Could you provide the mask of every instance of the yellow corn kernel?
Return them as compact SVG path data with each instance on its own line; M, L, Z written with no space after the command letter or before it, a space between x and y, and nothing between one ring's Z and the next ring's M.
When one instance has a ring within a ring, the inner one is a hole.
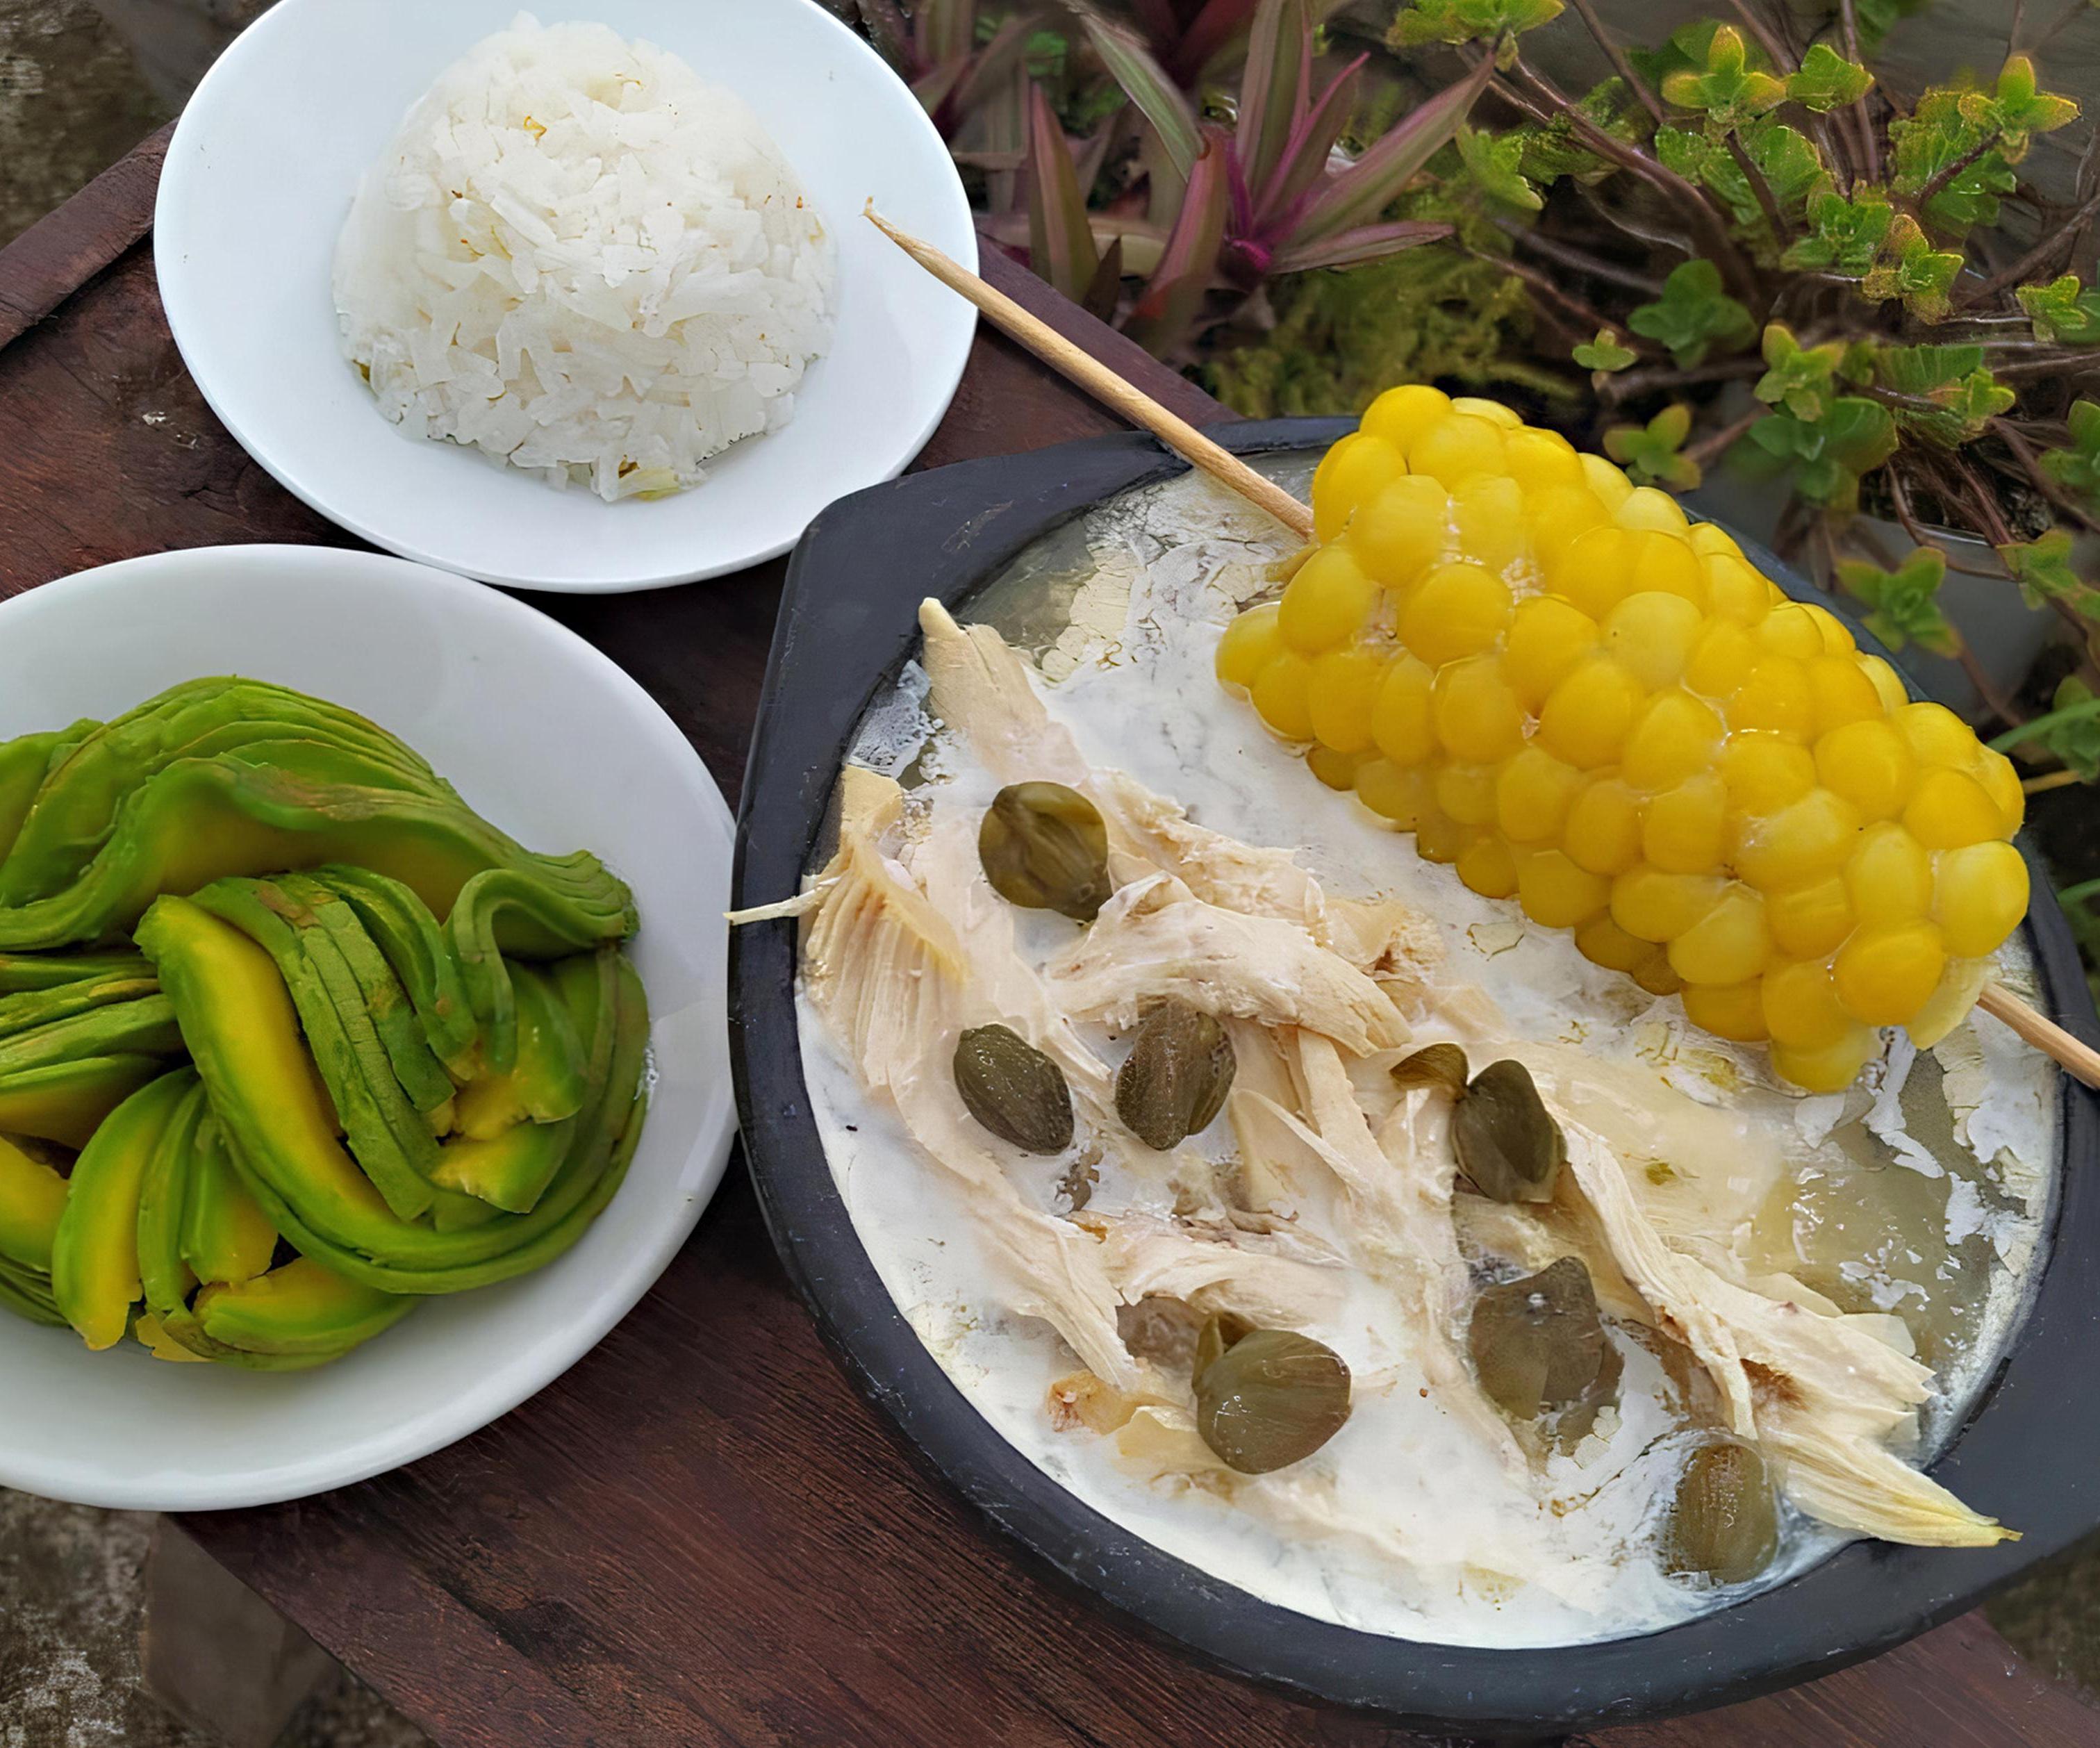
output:
M1877 656L1862 655L1856 658L1862 669L1874 686L1886 710L1892 713L1907 707L1910 695L1902 679L1889 662Z
M1603 877L1581 868L1559 850L1544 850L1523 856L1519 859L1517 897L1526 915L1542 925L1555 928L1574 928L1608 911L1611 884Z
M1565 439L1551 431L1520 426L1505 434L1506 464L1510 475L1528 495L1552 486L1574 486L1587 491L1578 453Z
M1512 606L1510 589L1499 577L1476 563L1452 563L1432 570L1411 594L1400 616L1400 638L1413 653L1433 668L1491 648L1511 620Z
M1278 625L1281 608L1277 603L1268 603L1242 611L1229 624L1221 637L1215 656L1215 668L1220 682L1244 689L1251 688L1256 677L1282 647Z
M1528 487L1527 519L1533 550L1550 573L1568 547L1581 535L1610 522L1607 510L1586 483Z
M1406 448L1410 470L1440 480L1449 489L1476 473L1504 474L1505 456L1501 428L1496 424L1475 416L1454 412L1427 427Z
M1436 770L1432 778L1436 807L1461 826L1473 829L1493 827L1496 811L1495 787L1497 771L1493 766L1465 764L1447 764Z
M1920 1011L1939 983L1948 959L1941 933L1936 925L1921 920L1860 929L1837 953L1833 968L1835 985L1841 1004L1859 1021L1871 1026L1904 1025Z
M1851 1085L1880 1047L1877 1035L1867 1026L1854 1026L1828 1044L1811 1048L1774 1042L1770 1053L1775 1073L1810 1093L1841 1092Z
M1710 610L1718 617L1753 627L1759 625L1772 607L1777 594L1771 582L1738 555L1709 555L1705 563Z
M1703 873L1721 867L1727 852L1726 790L1718 777L1704 771L1651 798L1643 825L1643 855L1645 861L1665 872L1684 874Z
M1890 712L1890 720L1905 738L1920 766L1943 766L1965 771L1972 766L1979 744L1974 734L1954 713L1940 704L1930 703L1908 704Z
M2018 831L2024 821L2025 792L2016 767L2006 756L1988 747L1980 747L1979 762L1972 771L1999 807L2004 831L2008 836Z
M2023 858L2011 843L1994 841L1948 850L1939 857L1932 915L1941 927L1948 951L1959 958L1979 958L1994 952L2026 915L2029 899L2029 872Z
M1621 526L1631 529L1652 530L1683 537L1689 525L1682 507L1672 496L1651 486L1634 488L1614 508L1615 519Z
M1603 456L1585 452L1578 457L1588 486L1608 511L1615 513L1635 488L1623 471Z
M1436 748L1432 711L1432 670L1417 658L1403 653L1390 664L1373 704L1370 726L1374 744L1384 758L1401 767L1417 765L1429 758Z
M1561 550L1546 575L1552 592L1561 595L1593 619L1600 620L1630 590L1634 542L1626 531L1605 523L1580 534Z
M1643 811L1642 799L1623 782L1607 775L1588 782L1570 803L1562 845L1577 866L1603 876L1617 876L1632 867L1639 857Z
M1918 779L1904 814L1904 824L1927 850L1952 850L1996 839L2003 828L2002 816L1988 792L1974 778L1962 771L1943 767L1927 770Z
M1840 1003L1830 964L1824 960L1784 962L1770 966L1762 979L1762 1011L1767 1028L1775 1042L1799 1049L1815 1051L1833 1044L1855 1030L1857 1023Z
M1735 538L1717 524L1709 522L1697 522L1689 524L1687 534L1688 542L1704 558L1723 555L1740 559L1742 556L1740 546Z
M1312 738L1308 694L1312 664L1305 656L1286 649L1274 655L1262 669L1251 688L1251 699L1258 713L1273 731L1286 739L1302 741Z
M1479 656L1449 662L1438 671L1432 689L1432 718L1438 739L1454 757L1473 764L1495 764L1512 756L1524 743L1524 713L1516 695L1502 675L1499 662L1491 656Z
M1806 748L1774 732L1742 731L1730 735L1719 754L1718 770L1727 790L1732 810L1751 814L1773 814L1806 797L1817 784L1817 762Z
M1692 928L1715 904L1727 884L1718 875L1671 872L1638 863L1613 880L1611 902L1612 917L1627 934L1651 942L1666 943Z
M1824 786L1852 804L1865 820L1890 820L1903 812L1917 778L1917 767L1907 740L1885 717L1877 715L1873 719L1850 722L1821 735L1815 749L1815 772Z
M1462 882L1476 893L1491 898L1507 898L1517 891L1518 878L1515 859L1510 847L1497 836L1485 832L1469 843L1456 859L1455 869Z
M1361 422L1361 430L1383 439L1405 454L1423 431L1449 413L1452 402L1442 391L1424 385L1400 385L1381 393L1367 408Z
M1648 955L1651 945L1628 934L1608 914L1593 918L1577 929L1575 938L1577 948L1586 960L1607 969L1628 973Z
M1758 626L1759 642L1770 652L1805 662L1824 654L1821 629L1803 605L1788 600L1771 608Z
M1856 651L1856 642L1851 633L1833 612L1815 603L1800 603L1805 611L1815 622L1821 633L1824 653L1831 656L1851 656Z
M1546 749L1568 763L1586 770L1616 761L1645 695L1637 680L1621 664L1604 656L1593 656L1581 663L1551 691L1539 713L1538 739Z
M1832 951L1854 930L1855 919L1843 878L1836 875L1767 894L1767 918L1777 951L1793 959L1820 959Z
M1950 959L1939 987L1905 1027L1914 1044L1921 1049L1929 1049L1941 1041L1966 1018L1993 969L1993 963L1988 957Z
M1820 735L1850 724L1883 722L1884 712L1878 693L1852 656L1824 654L1811 659L1807 665L1815 706L1816 732Z
M1660 947L1651 947L1633 966L1629 974L1636 985L1651 995L1661 997L1680 994L1685 985L1670 963L1666 951Z
M1931 857L1900 824L1886 820L1866 828L1842 872L1850 907L1855 916L1882 924L1922 918L1932 912L1935 894L1935 871Z
M1665 788L1714 768L1724 730L1719 717L1710 706L1682 690L1674 687L1657 693L1643 706L1621 753L1621 776L1635 788L1652 792Z
M1430 804L1421 808L1414 829L1417 853L1426 860L1440 864L1453 863L1476 833L1476 829L1461 824Z
M1505 837L1519 845L1558 841L1572 801L1584 785L1581 774L1535 744L1520 749L1501 766L1496 779L1496 825Z
M1414 831L1423 814L1434 805L1432 787L1427 774L1418 768L1398 766L1386 758L1372 757L1357 766L1353 777L1357 796L1365 806L1402 831Z
M1359 754L1371 748L1374 708L1389 664L1361 647L1332 650L1314 660L1308 693L1309 717L1313 735L1326 748L1340 753Z
M1512 615L1503 652L1504 672L1527 709L1536 713L1554 687L1599 644L1599 633L1596 623L1574 605L1555 595L1533 595L1518 604Z
M1305 757L1308 768L1323 785L1337 791L1348 792L1354 788L1357 770L1365 761L1361 753L1340 753L1330 745L1321 744L1309 748Z
M1451 494L1452 516L1460 550L1467 558L1499 576L1528 552L1522 488L1507 475L1481 475L1465 479Z
M1408 471L1401 450L1382 437L1361 431L1344 437L1329 450L1316 471L1311 488L1316 539L1325 544L1340 536L1357 510L1392 481Z
M1740 985L1759 976L1770 958L1772 945L1763 897L1736 883L1727 887L1705 915L1670 942L1670 964L1688 985Z
M1768 653L1756 659L1727 706L1727 718L1733 729L1769 731L1804 741L1812 739L1815 726L1815 699L1804 663L1786 656Z
M1517 431L1524 429L1522 419L1516 412L1502 403L1482 397L1455 397L1450 403L1450 411L1486 420L1507 431Z
M1705 623L1686 663L1683 680L1686 688L1705 697L1725 700L1735 693L1762 652L1749 628L1727 618L1710 617Z
M1694 983L1688 979L1681 995L1688 1017L1696 1025L1719 1037L1740 1043L1760 1043L1770 1036L1763 1019L1761 982L1756 978L1732 985Z
M1401 588L1410 583L1441 556L1448 540L1449 499L1440 482L1423 475L1405 475L1390 482L1357 510L1349 527L1349 541L1361 563L1387 588Z
M1767 892L1794 887L1836 873L1851 854L1861 830L1860 815L1850 802L1820 787L1795 802L1774 814L1745 816L1741 822L1733 859L1737 871L1748 882Z
M1379 585L1363 569L1349 545L1343 544L1318 547L1299 568L1282 594L1278 629L1286 645L1304 655L1317 656L1346 642L1361 629L1379 598Z
M1604 645L1647 689L1658 689L1679 680L1704 620L1697 604L1677 594L1652 589L1627 595L1612 607L1600 624Z
M1650 528L1636 533L1633 550L1632 593L1657 592L1678 595L1704 610L1708 596L1702 562L1680 535Z

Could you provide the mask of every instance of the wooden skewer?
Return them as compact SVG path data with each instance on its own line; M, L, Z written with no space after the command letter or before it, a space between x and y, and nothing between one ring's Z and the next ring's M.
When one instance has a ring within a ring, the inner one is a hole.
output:
M1313 519L1309 507L1149 397L938 249L897 228L870 208L864 215L927 271L969 301L1012 338L1133 423L1153 433L1176 453L1272 514L1302 538L1311 539ZM1997 983L1986 984L1976 1004L2089 1088L2100 1088L2100 1054Z

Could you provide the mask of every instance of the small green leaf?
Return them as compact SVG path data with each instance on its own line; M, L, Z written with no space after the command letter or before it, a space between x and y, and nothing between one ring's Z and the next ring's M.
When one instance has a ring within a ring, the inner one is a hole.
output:
M1768 229L1764 210L1740 166L1722 139L1699 131L1666 126L1658 126L1654 137L1657 154L1665 166L1685 179L1703 185L1719 198L1737 224L1747 229ZM1830 177L1819 152L1803 134L1770 118L1752 122L1737 130L1738 140L1765 180L1783 214L1798 215L1811 197L1830 187Z
M1692 423L1690 407L1678 402L1664 409L1643 426L1628 424L1610 427L1604 434L1604 448L1612 459L1621 465L1637 483L1660 486L1679 491L1693 490L1701 483L1701 470L1696 459L1679 452Z
M1613 373L1625 369L1635 363L1639 354L1626 346L1620 336L1608 328L1600 329L1593 342L1576 343L1571 352L1574 363L1595 373Z
M1883 192L1863 183L1849 199L1832 188L1811 196L1806 205L1810 232L1789 248L1780 263L1787 268L1829 271L1849 278L1862 278L1870 271L1886 238L1895 213Z
M2055 690L2048 713L1992 741L1994 750L2008 751L2015 745L2042 748L2087 783L2100 778L2100 703L2090 688L2075 675L2067 677Z
M1995 137L2007 162L2018 163L2024 155L2034 135L2057 130L2077 117L2080 106L2069 98L2040 91L2034 64L2029 56L2015 54L2006 60L1992 93L1963 92L1958 102L1963 118Z
M1958 653L1960 636L1939 606L1936 596L1946 575L1946 554L1937 548L1920 547L1893 572L1860 561L1842 561L1836 567L1840 585L1870 609L1864 623L1893 652L1913 642L1934 654L1951 657Z
M1927 323L1942 320L1949 311L1951 287L1964 262L1960 254L1935 250L1917 222L1908 214L1900 214L1890 223L1882 260L1864 276L1860 289L1863 295L1877 302L1899 298L1911 313Z
M1696 258L1681 263L1668 276L1661 299L1635 308L1626 323L1634 332L1665 345L1680 369L1696 367L1714 346L1732 352L1745 347L1757 335L1756 325L1745 306L1723 291L1719 268L1710 260Z
M1484 130L1460 125L1455 143L1462 162L1471 182L1490 201L1533 212L1543 206L1542 197L1524 176L1520 167L1524 152L1524 140L1515 135L1496 135Z
M1664 99L1676 107L1704 113L1709 129L1721 130L1738 127L1784 103L1788 94L1784 82L1752 63L1743 36L1732 26L1723 26L1712 33L1701 66L1667 74L1661 82Z
M2087 290L2076 273L2068 273L2045 285L2020 286L2015 294L2029 316L2036 339L2045 342L2062 342L2076 345L2100 345L2100 290Z
M1956 234L1998 221L2001 196L2013 191L2017 179L2000 151L1989 148L1994 132L1970 121L1963 113L1963 100L1977 94L1957 86L1931 88L1921 98L1912 117L1890 121L1888 130L1894 149L1893 188L1900 194L1918 196L1945 171L1964 166L1931 196L1924 210L1934 222Z
M1860 478L1892 455L1899 441L1895 423L1886 407L1860 396L1841 396L1833 400L1823 419L1806 422L1785 411L1777 411L1750 427L1749 439L1781 470L1791 469L1796 488L1809 502L1845 512L1856 509Z
M1829 44L1820 42L1811 45L1802 59L1800 68L1786 79L1786 95L1820 114L1859 100L1873 85L1873 74L1864 66L1844 58Z
M1881 386L1897 393L1933 401L1939 410L1930 413L1905 408L1895 408L1897 422L1906 430L1948 448L1957 448L1979 437L1990 419L2008 410L2017 399L2014 391L2001 383L1983 364L1983 348L1977 345L1883 347L1876 354L1875 377Z
M2100 404L2080 398L2069 410L2068 422L2072 441L2068 448L2047 449L2040 458L2041 466L2062 488L2092 503L2100 503Z
M2074 538L2067 530L2054 527L2033 541L2000 545L1997 550L2030 606L2039 607L2055 600L2065 603L2082 617L2100 620L2100 592L2080 577L2070 565Z
M1782 404L1798 418L1812 422L1825 416L1836 392L1835 377L1844 355L1844 343L1835 341L1803 349L1792 331L1782 323L1771 323L1763 330L1762 354L1768 369L1754 387L1756 397L1771 404Z
M1418 0L1396 18L1390 38L1396 46L1413 46L1432 42L1458 45L1480 41L1500 49L1507 42L1513 46L1515 36L1551 22L1563 11L1563 0Z
M1544 126L1528 126L1515 130L1525 142L1521 171L1534 182L1550 184L1565 176L1586 183L1600 182L1615 173L1619 166L1587 144L1570 115L1558 113ZM1601 133L1628 144L1640 144L1647 137L1646 113L1632 97L1623 81L1615 77L1600 82L1575 104L1575 110Z
M1629 46L1627 57L1640 78L1651 90L1659 90L1665 79L1679 72L1699 72L1707 66L1713 37L1721 27L1716 20L1699 20L1679 27L1660 47L1652 50Z

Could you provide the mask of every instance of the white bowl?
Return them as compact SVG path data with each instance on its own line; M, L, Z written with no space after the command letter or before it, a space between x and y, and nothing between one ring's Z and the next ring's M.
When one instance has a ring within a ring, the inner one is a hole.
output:
M698 487L664 501L607 505L585 488L560 490L459 445L409 437L388 422L341 351L330 284L333 248L359 179L391 139L406 110L448 64L517 15L517 0L279 0L212 68L184 112L166 157L154 219L160 292L177 345L207 401L244 448L283 485L334 522L391 552L495 583L584 593L647 588L722 574L785 551L832 499L898 475L940 423L967 360L975 313L860 217L864 203L973 267L976 241L965 196L946 148L911 91L867 46L812 0L570 0L543 11L542 20L594 20L670 50L748 101L801 176L839 245L839 309L832 350L810 370L789 426L718 456Z
M297 687L364 713L425 754L474 807L534 850L593 849L633 887L643 925L631 949L651 1000L655 1083L644 1134L624 1185L575 1248L540 1271L493 1288L435 1299L345 1359L309 1373L275 1375L156 1361L134 1341L91 1353L73 1333L0 1316L0 1484L83 1504L162 1510L240 1507L303 1496L400 1465L472 1432L539 1389L586 1353L651 1286L690 1230L720 1179L735 1126L724 1008L732 822L720 793L684 736L642 690L608 659L540 612L487 588L387 557L329 549L252 545L161 554L82 573L0 604L0 737L121 712L177 681L233 672Z

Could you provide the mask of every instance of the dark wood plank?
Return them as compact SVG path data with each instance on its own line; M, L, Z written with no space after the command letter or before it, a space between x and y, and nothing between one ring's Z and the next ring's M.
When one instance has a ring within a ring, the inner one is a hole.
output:
M283 1508L189 1517L184 1527L223 1563L448 1745L840 1745L920 1748L1170 1748L1177 1744L1354 1745L1401 1741L1379 1724L1290 1702L1207 1672L1025 1568L908 1460L842 1382L777 1267L739 1168L665 1279L602 1346L531 1403L474 1437L392 1476ZM153 294L150 251L134 246L150 204L152 165L142 160L26 258L0 253L0 311L33 308L72 270L81 291L0 353L0 595L139 552L240 541L342 541L342 536L275 486L217 426L181 369ZM2100 1747L2100 1716L2023 1671L1973 1617L1862 1669L1708 1717L1587 1736L1577 1748L1935 1748ZM676 717L735 797L779 588L777 563L717 582L632 598L533 598L633 671ZM981 333L958 402L922 462L1038 446L1114 428L1103 413L996 336ZM1107 355L1122 344L1004 262L990 273ZM1117 358L1198 420L1223 410L1154 364Z
M0 249L0 347L47 314L144 236L150 227L154 192L173 127L170 122L77 194Z

